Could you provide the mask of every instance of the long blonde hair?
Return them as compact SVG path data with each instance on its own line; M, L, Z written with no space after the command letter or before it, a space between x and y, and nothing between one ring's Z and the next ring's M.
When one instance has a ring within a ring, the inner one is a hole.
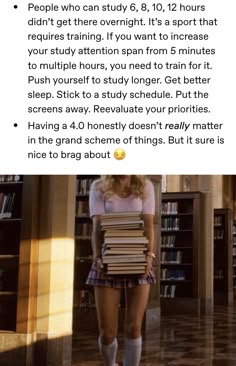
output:
M103 194L105 199L111 196L120 189L119 188L123 176L119 175L104 175L98 180L97 185L97 189L99 189ZM143 175L131 175L131 183L129 189L130 194L133 194L134 196L143 198L144 196L144 190L146 182L146 177Z

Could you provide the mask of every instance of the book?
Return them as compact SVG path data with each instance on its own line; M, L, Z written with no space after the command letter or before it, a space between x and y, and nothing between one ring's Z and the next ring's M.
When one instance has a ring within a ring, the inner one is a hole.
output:
M123 249L106 249L103 255L105 256L107 255L118 254L122 255L120 254L143 254L143 252L147 249L133 249L125 248L127 249L121 248Z
M135 264L134 266L128 266L130 265L125 266L125 265L120 266L116 266L111 264L109 264L107 268L109 269L107 270L114 270L121 271L125 270L129 271L134 270L138 270L145 271L146 266L145 265L141 265L139 266Z
M124 228L129 228L138 229L143 226L143 220L141 220L141 216L140 212L132 211L128 212L108 213L101 214L101 226L102 230L109 229L113 229L120 230Z
M128 226L132 226L134 228L138 228L143 226L143 220L133 220L121 219L118 221L115 219L107 221L105 221L105 222L101 220L101 226L104 230L104 228L108 228L112 227L113 228L117 228L117 225L121 226L120 227L120 228L124 227L124 228Z
M0 219L5 219L10 218L12 217L12 213L15 196L15 192L11 193L5 194L1 192L0 195Z
M141 269L137 270L118 270L120 271L116 270L108 270L107 273L108 274L120 275L135 274L144 274L145 272L145 268L144 270L140 270Z
M104 213L102 214L102 218L106 219L107 218L116 217L114 218L125 217L123 218L132 217L140 217L140 211L122 211L118 212L112 212Z
M122 248L126 249L127 248L127 244L107 244L105 248L108 249L124 249ZM132 243L132 249L146 249L146 245L144 244L137 244L133 245Z
M105 223L109 223L111 221L116 221L118 223L124 220L133 221L135 221L140 220L140 216L139 215L131 216L121 216L117 217L113 216L108 217L104 217L104 215L102 215L101 220Z
M141 222L138 224L124 223L120 225L120 229L133 229L142 228L143 226L143 222ZM117 227L116 223L111 225L106 225L101 227L102 230L104 231L110 229L108 230L116 229Z
M144 231L140 229L138 230L125 230L119 229L121 230L109 230L105 232L104 237L107 238L120 236L118 237L143 237L144 235Z
M148 239L145 237L137 237L133 238L129 237L120 237L116 236L118 237L109 238L105 238L104 242L105 244L114 243L122 243L130 244L135 243L133 244L140 243L146 244L148 243Z
M135 269L133 268L137 269L141 267L142 268L144 268L146 264L146 262L141 262L137 263L133 262L135 263L112 263L108 264L108 266L111 270L111 268L120 269L118 268L122 269L125 268L132 269L130 268Z
M137 262L137 263L141 262L145 262L146 264L146 256L145 254L135 255L130 255L126 254L128 255L109 255L103 256L103 263L122 263Z

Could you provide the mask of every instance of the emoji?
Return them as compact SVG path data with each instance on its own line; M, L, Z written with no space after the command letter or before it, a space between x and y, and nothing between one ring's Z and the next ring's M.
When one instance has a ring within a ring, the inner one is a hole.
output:
M114 153L114 157L118 160L123 160L125 158L126 154L124 150L120 148L119 148L115 150Z

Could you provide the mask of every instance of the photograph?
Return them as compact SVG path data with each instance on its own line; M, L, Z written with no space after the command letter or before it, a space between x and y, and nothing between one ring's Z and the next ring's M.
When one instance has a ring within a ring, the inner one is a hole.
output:
M236 357L234 350L235 339L236 235L236 179L234 175L92 175L0 175L0 365L28 365L103 366L200 365L204 366L235 365Z

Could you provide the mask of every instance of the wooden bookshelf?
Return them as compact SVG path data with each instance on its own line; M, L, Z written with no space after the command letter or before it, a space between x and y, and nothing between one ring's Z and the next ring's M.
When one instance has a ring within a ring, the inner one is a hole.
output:
M232 223L232 264L233 270L232 268L233 282L233 297L235 300L236 296L236 220L233 220Z
M161 225L161 254L160 258L161 266L160 279L161 312L166 313L199 313L200 309L199 278L200 236L201 226L200 216L201 202L201 192L172 192L162 194Z
M76 177L76 191L75 224L75 251L74 284L74 300L73 323L73 331L83 330L96 329L97 325L97 321L94 297L93 288L86 285L86 280L92 264L92 248L91 243L92 221L89 215L89 193L92 182L100 176L94 175L82 175Z
M233 256L232 233L232 209L214 209L214 303L219 304L232 305L233 301Z
M16 324L18 285L19 258L20 250L21 225L22 217L22 209L23 181L23 176L9 175L0 175L0 331L16 331Z

